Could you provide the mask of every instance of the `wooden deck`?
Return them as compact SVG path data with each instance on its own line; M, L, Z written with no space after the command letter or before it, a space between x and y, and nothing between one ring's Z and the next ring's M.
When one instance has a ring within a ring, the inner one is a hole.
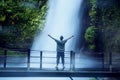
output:
M7 69L0 69L0 77L71 77L69 76L76 77L120 77L120 72L116 71L111 71L113 72L104 70L103 71L89 70L88 71L82 70L81 71L77 70L60 70L48 69L50 70L42 69L44 70L36 69L28 69L30 70L24 69L19 69L15 68L17 69L11 69L13 68L9 69L11 68Z

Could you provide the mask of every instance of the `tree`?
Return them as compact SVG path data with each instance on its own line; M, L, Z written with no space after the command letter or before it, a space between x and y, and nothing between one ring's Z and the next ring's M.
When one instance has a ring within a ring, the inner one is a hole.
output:
M88 27L85 33L85 39L88 44L89 44L89 48L91 49L95 49L95 43L94 45L95 39L95 30L96 30L95 26L91 26L89 27Z
M36 32L37 31L42 30L44 22L45 22L45 18L47 9L47 0L6 0L8 1L3 0L1 1L0 2L0 25L1 29L0 34L0 41L1 39L0 43L1 47L30 47L31 45L31 43L33 39Z

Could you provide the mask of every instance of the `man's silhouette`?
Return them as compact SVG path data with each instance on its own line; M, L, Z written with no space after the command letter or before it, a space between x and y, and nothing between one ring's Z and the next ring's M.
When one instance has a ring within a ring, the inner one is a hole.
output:
M64 54L65 48L65 44L67 41L68 40L72 38L73 36L70 37L64 40L63 41L64 37L62 36L60 36L60 40L58 40L49 35L48 36L54 40L55 40L55 41L57 44L57 50L56 48L57 52L57 58L56 65L57 63L56 68L58 68L58 65L61 57L63 67L64 69L64 61L65 63L64 58Z

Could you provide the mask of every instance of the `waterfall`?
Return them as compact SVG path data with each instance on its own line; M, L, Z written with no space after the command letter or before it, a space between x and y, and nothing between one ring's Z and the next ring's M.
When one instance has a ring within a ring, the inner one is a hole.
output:
M42 50L55 51L56 49L56 43L52 39L48 37L48 33L49 34L54 37L54 38L59 39L60 36L63 35L65 39L71 36L72 35L74 35L74 38L73 38L66 43L66 48L65 46L66 50L65 48L66 51L74 50L77 48L75 48L77 43L78 35L79 37L80 23L80 13L79 13L82 1L83 0L49 0L49 8L46 20L45 26L43 31L36 37L32 47L32 50Z
M56 52L53 53L55 54L50 54L50 51L56 51L56 42L52 39L49 37L48 38L48 34L49 34L53 37L59 40L59 37L62 35L64 38L65 39L69 38L70 36L74 35L74 37L72 39L68 40L65 46L65 51L72 51L70 50L76 51L77 49L80 33L81 26L80 23L82 21L80 21L82 13L80 13L81 9L82 1L84 0L49 0L48 5L49 3L48 7L49 7L46 19L46 22L44 28L37 36L34 40L33 45L31 49L32 50L39 50L37 53L37 51L32 51L31 54L33 56L40 56L40 52L38 52L41 50L45 52L42 52L49 57L56 57ZM56 63L56 59L55 58L53 59L49 59L49 62L48 59L49 58L45 59L44 58L43 67L50 66L53 68L54 67ZM38 59L31 59L31 62L34 62L38 61L38 64L40 60ZM36 64L31 64L31 67L39 67L39 63L38 65ZM46 64L44 63L48 63L50 62L54 63L52 65ZM65 59L66 61L64 62L68 62L69 64L69 61L71 60ZM68 63L67 65L66 65L68 69L70 67ZM49 51L47 53L45 51ZM78 59L77 62L79 62Z

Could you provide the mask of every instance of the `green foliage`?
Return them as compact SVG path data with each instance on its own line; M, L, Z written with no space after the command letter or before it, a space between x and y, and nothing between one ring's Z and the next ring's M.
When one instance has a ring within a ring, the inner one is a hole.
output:
M90 25L86 30L84 37L85 37L85 40L88 44L89 49L94 50L95 48L95 37L96 33L95 35L96 30L95 25L96 27L96 12L97 14L96 10L97 6L96 4L97 0L90 0L90 7L89 12L90 22L89 26Z
M94 23L95 23L95 19L96 11L95 10L91 10L91 13L90 11L89 15L91 19L91 22Z
M89 49L94 50L95 48L95 44L91 44L87 47L89 47Z
M93 43L95 38L95 30L96 30L95 26L92 26L88 27L85 33L85 40L89 43Z
M97 14L96 10L97 6L96 4L97 0L90 0L90 2L91 6L89 7L91 7L89 12L90 20L90 25L95 25L96 21L96 12Z
M2 30L0 32L0 40L1 40L0 44L1 46L3 45L7 45L13 47L27 47L31 45L31 41L32 41L37 30L38 31L42 30L42 29L45 22L46 13L47 9L47 0L29 0L31 3L28 2L24 0L10 0L4 1L6 0L1 0L0 3L0 25ZM36 6L37 4L41 5L43 6ZM28 6L25 5L27 4ZM40 3L38 2L40 1Z
M0 15L0 21L5 21L6 17L5 15Z
M96 29L95 26L91 26L89 27L88 27L85 33L85 37L84 35L86 41L89 45L88 44L89 49L93 49L91 50L95 49L95 43L94 45L95 38L96 32L95 34Z

